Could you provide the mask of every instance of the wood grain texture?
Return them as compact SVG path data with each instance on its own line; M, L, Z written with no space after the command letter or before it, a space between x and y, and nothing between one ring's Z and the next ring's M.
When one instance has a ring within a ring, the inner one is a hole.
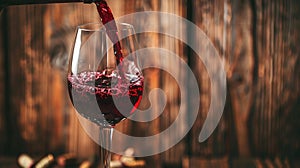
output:
M199 134L207 115L209 108L212 104L210 103L211 97L211 88L210 79L207 72L206 68L202 62L194 52L190 57L190 65L198 81L199 89L201 97L200 98L200 108L198 113L198 117L192 129L190 145L191 149L190 150L192 155L205 155L203 156L223 155L226 151L226 140L225 138L227 130L230 127L223 116L218 126L212 135L205 142L201 143L198 142L198 138ZM224 5L225 1L216 1L203 0L199 1L192 1L193 11L193 15L192 19L195 24L203 31L216 48L216 49L219 54L221 59L224 57L223 50L225 50L226 42L223 41L226 23L225 23L223 18L225 13L224 9ZM194 36L192 34L191 40L197 41L196 44L203 45L203 40L199 39L194 39ZM206 67L209 68L214 68L212 67Z
M95 12L95 5L69 4L48 5L44 16L45 34L48 40L45 43L53 68L61 70L57 72L57 83L55 91L60 93L59 98L56 102L61 109L58 115L60 115L63 120L63 130L67 130L62 135L65 139L63 146L65 152L75 153L80 157L89 157L97 153L98 149L97 144L92 141L86 134L78 120L75 109L72 106L67 93L66 77L66 73L68 60L75 35L76 26L86 23L94 22L98 22L99 18Z
M42 16L45 10L45 6L36 7L32 6L26 6L24 7L11 7L8 11L8 20L21 19L17 22L9 22L7 26L8 26L9 51L7 57L9 60L9 65L8 74L11 85L8 87L10 96L9 104L8 104L13 122L12 128L12 134L14 134L14 138L12 138L12 144L16 144L9 149L13 152L28 150L33 153L39 153L51 149L56 150L61 148L62 136L57 136L62 133L62 120L60 119L61 109L53 109L57 106L52 102L54 95L59 96L60 92L51 92L57 88L51 88L56 81L55 78L55 73L52 72L49 60L44 46L43 17L33 17L37 15Z
M285 132L287 120L281 117L282 115L291 120L291 116L298 118L296 106L295 104L299 98L299 89L298 85L299 79L297 75L298 69L298 49L293 50L294 42L299 37L295 30L298 21L296 9L298 9L299 4L293 1L200 1L194 1L195 10L193 20L208 36L216 47L222 57L225 58L228 82L228 86L227 107L231 107L227 112L225 108L223 118L215 132L204 144L198 144L196 138L192 138L192 153L200 155L216 155L226 153L225 149L215 150L217 145L225 146L226 150L235 151L236 147L240 156L249 156L255 153L260 156L273 155L280 153L290 154L284 145L280 144L285 138L278 132ZM199 119L193 129L192 137L196 137L205 117L205 112L209 106L209 91L209 80L201 63L195 63L193 59L192 64L194 70L199 77L199 83L202 94L200 114ZM221 130L225 131L222 138L214 137L222 135ZM290 93L291 88L286 86L292 86L294 94ZM237 136L235 139L227 136L229 135ZM294 129L300 128L294 123ZM229 133L233 130L229 128L234 128L234 133ZM228 118L226 114L231 113ZM224 41L224 31L226 36Z
M232 1L232 16L230 24L231 24L231 32L229 37L230 41L228 46L232 51L227 53L232 57L230 68L227 75L228 81L229 93L231 96L235 123L236 127L239 156L250 156L249 139L248 135L249 135L247 122L249 117L252 100L254 59L253 52L253 38L251 28L252 30L252 14L251 7L248 1Z
M299 23L299 18L295 18L299 10L299 3L295 1L255 1L255 10L257 31L255 37L256 40L258 69L256 89L252 111L252 116L250 121L254 153L258 155L273 155L279 153L284 153L288 155L292 154L294 149L291 149L292 144L286 145L286 137L293 139L297 137L289 131L289 124L293 125L294 129L299 130L299 126L295 123L293 118L299 118L299 108L295 110L295 105L299 96L299 75L296 74L299 72L299 49L294 48L297 39L299 39L299 33L298 29Z
M165 92L167 99L167 103L163 113L160 118L160 130L164 130L170 127L176 119L181 109L182 110L187 111L187 104L180 103L188 100L181 100L185 97L181 97L181 95L185 95L187 98L187 90L181 89L178 87L179 83L175 79L182 81L187 81L187 76L186 72L182 66L179 62L174 61L174 58L169 60L162 60L170 63L168 66L173 66L178 67L178 72L179 72L177 76L172 76L171 72L162 72L159 79L161 89ZM178 144L161 154L161 159L166 166L171 165L180 165L182 159L186 154L186 142L182 139ZM159 43L159 47L167 50L173 53L178 57L179 57L183 60L187 60L187 54L183 52L185 51L185 46L182 42L177 39L161 35L160 34ZM183 0L166 0L164 1L160 1L160 6L159 11L174 14L182 17L186 17L184 2ZM172 19L168 19L158 18L159 20L160 30L164 32L169 32L174 31L175 34L180 37L180 36L184 37L186 33L185 25L180 25L179 21ZM181 121L176 127L176 131L172 132L169 137L164 140L164 144L169 144L174 141L173 137L185 133L183 132L187 126L188 116L181 116L186 118ZM178 29L174 29L175 26ZM163 55L160 57L164 57Z

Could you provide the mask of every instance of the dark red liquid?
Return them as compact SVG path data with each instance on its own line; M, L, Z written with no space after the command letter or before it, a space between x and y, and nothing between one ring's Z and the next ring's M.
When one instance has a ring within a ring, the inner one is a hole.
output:
M102 22L105 27L106 28L108 37L109 37L114 45L113 44L114 51L116 58L117 64L121 63L123 59L123 55L121 50L121 46L119 40L117 28L116 23L114 19L114 17L110 9L105 0L100 0L99 2L95 2L97 9L98 12Z
M68 85L70 97L73 104L76 110L83 116L88 119L101 125L109 125L113 126L119 122L123 119L127 117L135 111L140 103L142 97L143 89L143 77L139 76L135 76L129 81L119 80L120 76L114 73L107 75L108 70L101 72L83 72L77 75L78 76L72 75L68 76Z

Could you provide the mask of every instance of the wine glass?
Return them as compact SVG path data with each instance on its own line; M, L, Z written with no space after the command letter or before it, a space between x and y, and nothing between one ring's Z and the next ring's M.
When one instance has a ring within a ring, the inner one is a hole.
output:
M104 26L100 23L90 23L78 26L76 32L73 49L69 59L68 74L67 78L68 84L69 95L72 102L73 106L80 115L99 126L100 134L100 166L104 168L109 168L110 162L110 151L113 131L113 127L122 120L126 118L136 110L141 100L143 91L143 76L139 66L139 61L138 56L134 53L137 49L137 43L133 26L125 23L117 23L117 30L106 30ZM114 41L114 45L108 36L113 34L119 37L119 42ZM119 45L122 50L116 51ZM120 51L122 55L119 59ZM115 54L119 52L118 56Z

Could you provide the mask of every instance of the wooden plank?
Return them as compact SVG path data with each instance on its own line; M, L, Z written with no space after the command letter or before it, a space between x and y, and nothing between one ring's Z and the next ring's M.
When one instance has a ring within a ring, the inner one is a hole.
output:
M212 96L210 91L211 87L210 80L206 68L202 62L195 53L191 52L190 59L190 65L198 81L199 89L201 97L200 98L200 106L197 119L191 131L190 146L190 150L192 155L210 156L215 155L219 156L226 152L226 146L228 146L226 138L226 133L230 127L230 123L227 122L224 116L221 119L219 125L211 136L205 142L199 143L198 138L199 134L207 115L209 109L211 96ZM226 30L227 23L223 19L225 14L227 17L227 11L224 10L224 6L227 2L222 0L215 1L205 0L199 1L192 1L192 5L191 3L193 13L192 17L192 21L207 35L208 39L212 42L219 54L222 59L227 48L225 48L227 43L224 39L224 33ZM201 46L201 39L194 39L192 34L191 39ZM225 115L229 113L224 112ZM226 7L230 9L230 6Z
M299 19L294 17L298 12L299 3L295 1L276 1L255 1L255 8L257 31L255 38L257 39L256 41L258 60L258 78L252 111L252 117L250 123L252 132L251 136L254 147L253 149L255 154L260 156L273 155L277 153L283 153L287 155L292 154L294 150L297 150L291 140L296 138L292 132L300 129L293 118L299 115L293 108L297 102L299 95L299 87L295 87L299 82L299 67L296 62L299 54L299 49L294 50L292 49L299 37L298 28L299 30ZM293 131L287 127L293 127ZM290 140L285 140L287 136ZM290 145L289 149L285 148Z
M58 100L53 99L53 103L62 110L56 113L57 119L62 122L60 131L68 130L62 136L66 141L61 141L67 152L74 153L81 158L86 158L92 156L98 152L98 145L92 141L88 135L86 134L78 120L75 109L72 106L67 91L66 78L67 62L75 36L75 30L76 26L87 23L94 22L98 22L99 20L94 4L87 5L77 4L56 4L54 5L48 5L44 16L45 24L44 22L45 32L45 45L47 49L49 57L51 58L51 62L54 67L62 71L56 71L55 77L57 82L52 84L58 90L60 90L60 94Z
M5 114L5 108L4 103L5 105L5 82L1 82L0 87L0 93L2 93L0 96L0 134L2 138L0 140L0 154L5 152L5 147L7 143L7 134ZM5 14L4 15L2 11L0 11L0 62L1 66L0 73L0 79L1 81L5 81L5 58L5 39L4 37L6 29L4 26L6 21Z
M24 141L22 142L21 136L24 130L20 130L20 107L19 100L24 100L24 92L25 88L20 81L24 81L23 74L22 76L22 71L18 70L13 71L12 67L20 67L20 58L25 54L20 51L24 51L24 47L21 43L24 39L20 32L21 32L21 28L24 23L25 16L24 12L16 11L13 15L12 11L16 8L9 8L7 11L7 19L10 20L12 16L16 17L24 22L9 22L7 24L8 29L7 35L9 40L8 43L8 56L6 73L8 74L7 82L11 85L6 88L9 95L6 109L9 109L5 112L10 114L9 118L6 119L9 124L7 130L10 134L9 139L10 137L10 142L8 142L8 149L9 153L15 153L19 150L24 150ZM14 83L14 87L10 86ZM18 146L14 144L21 144ZM14 30L13 32L8 30ZM14 120L15 122L11 122Z
M56 80L53 80L53 72L51 69L49 58L47 55L44 44L43 17L45 6L19 6L17 7L11 7L8 11L8 19L15 21L8 24L10 32L8 32L9 40L9 56L10 68L7 73L11 76L10 80L11 86L9 90L11 98L10 103L10 113L13 114L11 119L16 121L13 127L13 136L16 139L9 143L14 146L10 149L13 153L25 152L34 153L44 153L50 149L57 150L62 146L62 120L59 120L62 109L54 108L59 106L52 104L55 96L59 96L60 93L53 92L56 88L51 87Z
M239 155L244 156L250 156L250 148L249 144L248 139L249 132L247 123L250 112L251 102L252 104L253 76L254 61L253 58L253 49L252 24L252 13L250 3L246 1L232 1L232 8L231 37L229 37L231 40L229 45L231 48L231 52L227 53L232 55L232 62L228 74L228 81L232 104L237 137Z
M170 67L174 66L177 67L178 76L172 76L171 72L161 72L159 80L161 89L166 93L167 103L163 113L160 118L160 131L167 129L175 120L178 116L180 110L187 111L187 104L182 104L180 103L188 100L182 100L181 94L187 97L187 90L181 89L178 87L179 83L173 78L177 78L181 81L187 81L187 75L185 70L181 66L180 62L174 62L175 58L170 58L170 60L162 60L168 62ZM162 153L160 157L163 165L170 167L181 165L181 159L186 153L185 149L186 147L185 140L183 140L168 150ZM184 53L185 49L185 45L178 39L171 38L165 35L159 35L159 47L165 49L179 57L183 60L187 60L188 56ZM159 11L174 14L182 17L186 17L184 2L183 0L166 0L164 1L160 1L160 6ZM166 32L174 31L176 35L185 37L186 33L185 25L180 25L180 22L176 20L159 18L160 30ZM183 116L186 117L180 124L176 126L176 131L172 133L169 137L164 140L164 144L170 144L175 140L171 137L179 135L184 134L184 130L187 126L188 116Z

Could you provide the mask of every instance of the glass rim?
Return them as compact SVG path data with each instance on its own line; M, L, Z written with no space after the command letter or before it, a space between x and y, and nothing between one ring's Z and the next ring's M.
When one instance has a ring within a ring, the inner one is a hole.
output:
M77 26L77 29L83 31L106 31L106 29L104 25L102 23L98 22L90 22L92 23L88 23L82 24ZM130 24L125 22L116 22L118 30L117 31L119 30L120 31L122 30L133 29L133 25ZM116 31L114 30L107 30L110 31Z

